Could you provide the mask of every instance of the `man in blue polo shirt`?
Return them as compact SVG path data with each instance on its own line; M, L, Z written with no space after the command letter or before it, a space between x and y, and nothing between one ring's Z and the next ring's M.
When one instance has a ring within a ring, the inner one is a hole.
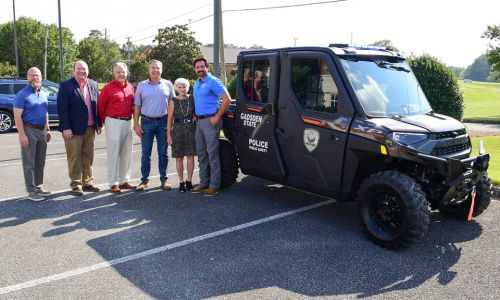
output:
M44 197L51 194L42 188L43 181L47 144L51 137L48 122L48 102L47 93L41 89L42 77L40 70L35 67L31 67L27 72L28 85L20 91L19 91L14 100L14 114L15 122L19 135L25 184L28 194L27 199L34 201L44 201Z
M141 183L137 186L136 191L142 191L148 187L149 178L151 166L151 155L153 143L156 136L158 154L158 164L161 186L165 190L171 190L172 186L167 180L166 172L168 163L166 130L167 120L167 111L168 101L175 96L173 86L170 81L161 78L162 70L162 63L156 59L149 62L149 72L150 78L139 83L135 94L134 105L134 129L136 133L141 139L142 148L141 165ZM141 123L139 127L139 115L141 118Z
M193 95L195 102L195 113L197 117L196 132L196 144L199 166L200 184L191 193L198 193L205 192L205 196L209 197L217 194L220 186L221 178L221 170L219 152L219 135L222 128L222 117L226 111L230 103L231 99L227 90L219 79L208 73L208 65L206 59L199 58L194 61L194 68L199 78L195 82L193 90Z

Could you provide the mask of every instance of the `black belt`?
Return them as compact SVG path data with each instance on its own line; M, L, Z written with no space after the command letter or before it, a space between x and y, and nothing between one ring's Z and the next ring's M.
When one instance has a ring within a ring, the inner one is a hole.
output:
M197 115L196 117L197 119L201 119L210 118L216 115L216 113L212 113L212 114L201 115Z
M152 117L144 115L141 114L141 117L144 118L152 120L158 120L162 119L166 117L166 115L158 117Z
M120 120L124 120L127 121L131 120L131 117L121 117L109 116L107 117Z
M29 128L41 130L44 130L46 128L45 125L41 126L31 124L27 123L24 123L23 121L23 125Z
M191 119L176 119L175 118L174 123L184 124L188 123L192 123L194 121Z

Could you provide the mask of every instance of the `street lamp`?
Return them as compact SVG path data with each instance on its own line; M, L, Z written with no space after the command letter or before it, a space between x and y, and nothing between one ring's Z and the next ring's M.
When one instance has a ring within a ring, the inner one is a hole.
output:
M60 76L61 82L64 81L64 65L63 56L62 37L61 17L61 9L60 0L58 0L58 11L59 31L59 38L60 58Z
M15 0L13 0L13 20L14 38L15 53L16 67L16 75L18 79L19 77L19 61L17 39L17 34L15 8Z

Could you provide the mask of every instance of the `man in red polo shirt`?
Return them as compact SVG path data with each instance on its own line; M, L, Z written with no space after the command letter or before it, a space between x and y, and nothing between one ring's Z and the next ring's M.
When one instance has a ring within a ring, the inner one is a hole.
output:
M110 191L114 193L119 193L123 189L132 189L136 188L129 183L131 171L131 162L133 138L132 131L131 120L133 112L134 90L132 85L127 81L128 69L126 65L120 62L118 62L113 65L114 80L105 85L100 94L98 100L98 115L100 119L105 126L107 145L107 165L108 181L111 187Z

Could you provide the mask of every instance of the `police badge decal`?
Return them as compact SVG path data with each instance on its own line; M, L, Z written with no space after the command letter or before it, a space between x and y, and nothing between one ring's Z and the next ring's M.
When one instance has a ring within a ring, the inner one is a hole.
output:
M306 149L310 152L314 151L317 147L319 143L319 141L320 135L318 130L310 128L306 128L304 131L303 139Z

